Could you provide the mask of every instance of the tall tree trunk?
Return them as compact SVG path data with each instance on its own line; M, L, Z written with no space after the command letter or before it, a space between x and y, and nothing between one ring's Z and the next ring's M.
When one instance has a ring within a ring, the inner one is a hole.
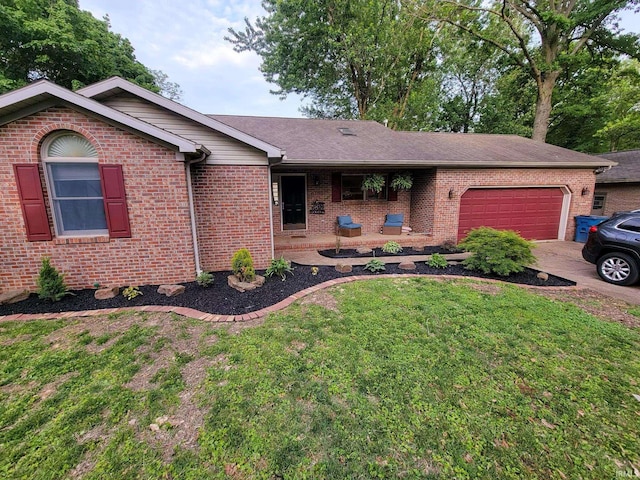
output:
M549 124L549 120L552 107L552 95L557 79L561 72L559 71L551 71L547 72L539 72L536 77L537 87L538 91L533 129L532 139L538 141L545 142Z

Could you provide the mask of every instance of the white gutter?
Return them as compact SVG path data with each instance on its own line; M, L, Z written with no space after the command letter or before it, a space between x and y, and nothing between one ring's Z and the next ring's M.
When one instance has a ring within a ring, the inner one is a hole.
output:
M201 274L202 272L200 261L198 240L197 235L197 226L195 214L191 176L191 165L202 161L206 159L207 153L203 152L199 158L189 160L185 160L185 168L187 180L187 186L189 210L191 225L191 229L194 252L194 259L196 271L196 276Z

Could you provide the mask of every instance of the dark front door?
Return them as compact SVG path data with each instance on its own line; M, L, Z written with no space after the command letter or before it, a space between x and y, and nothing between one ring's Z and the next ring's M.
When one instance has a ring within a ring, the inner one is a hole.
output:
M306 215L305 192L305 176L281 176L282 194L283 230L302 230L306 229Z

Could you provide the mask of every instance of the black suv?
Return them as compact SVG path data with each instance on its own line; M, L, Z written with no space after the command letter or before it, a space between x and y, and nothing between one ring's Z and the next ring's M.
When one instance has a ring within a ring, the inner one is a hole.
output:
M604 281L618 285L630 285L636 283L640 276L640 209L630 212L619 212L595 226L590 227L587 240L582 250L582 257L589 262L597 265L597 272Z

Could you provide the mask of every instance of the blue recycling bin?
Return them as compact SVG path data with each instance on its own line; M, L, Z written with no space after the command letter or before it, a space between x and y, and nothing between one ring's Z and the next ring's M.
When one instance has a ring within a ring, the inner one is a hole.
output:
M587 241L589 230L591 226L596 225L608 218L607 216L597 216L591 215L587 216L575 216L576 226L574 241L583 243Z

